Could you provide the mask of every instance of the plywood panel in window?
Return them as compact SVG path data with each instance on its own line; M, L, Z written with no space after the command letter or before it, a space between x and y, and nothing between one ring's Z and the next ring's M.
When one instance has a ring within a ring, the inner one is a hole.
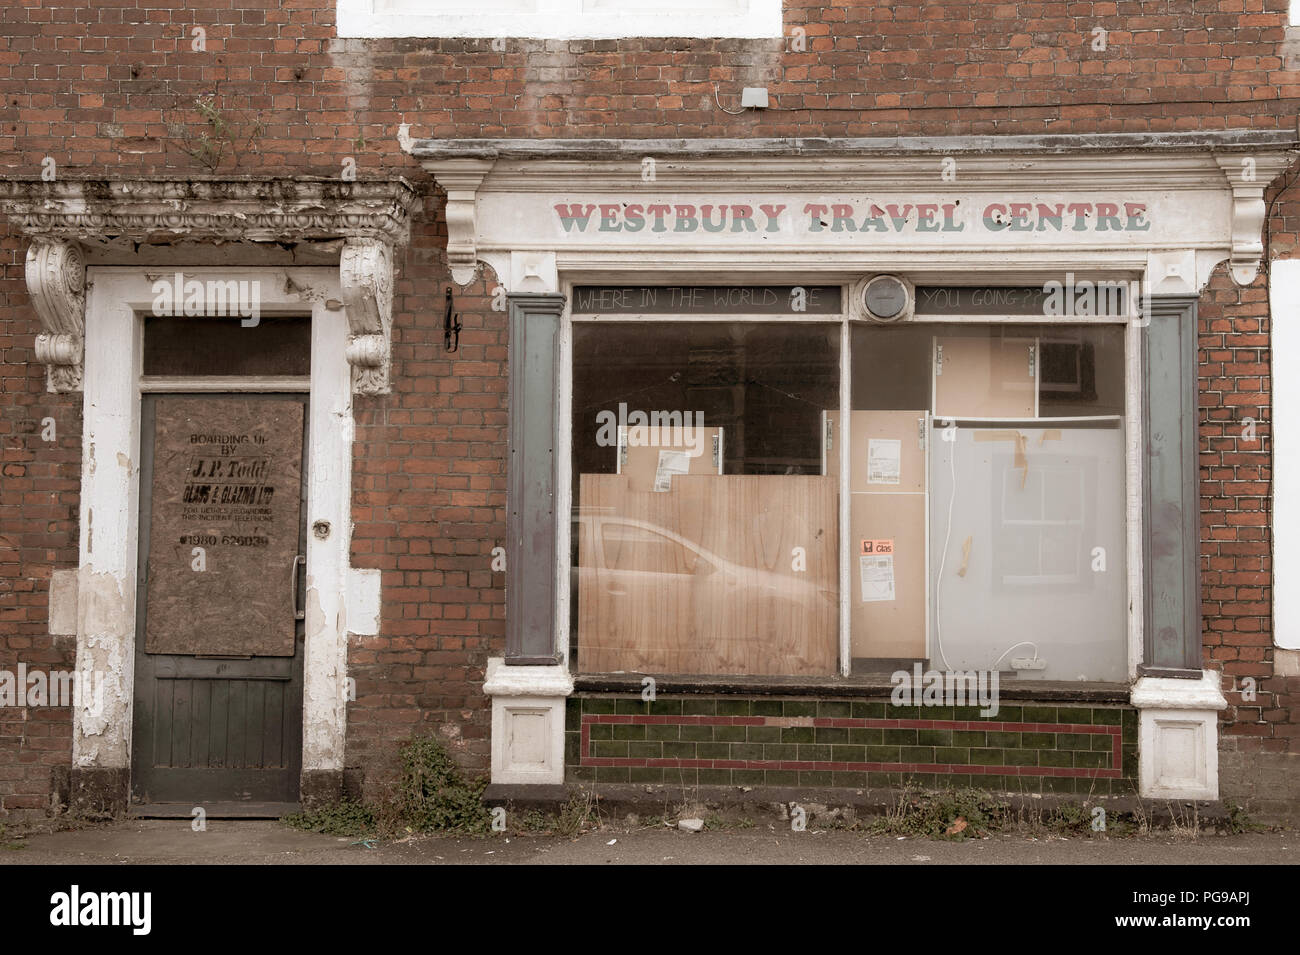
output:
M825 675L834 674L837 660L836 482L822 476L679 475L669 493L635 490L625 475L582 474L578 561L579 668L584 672L641 672L687 674Z

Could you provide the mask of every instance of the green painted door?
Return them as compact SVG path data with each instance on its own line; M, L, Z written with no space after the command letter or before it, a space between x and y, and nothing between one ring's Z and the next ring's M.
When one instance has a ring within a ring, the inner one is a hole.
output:
M303 627L301 616L306 503L306 397L301 395L147 394L142 401L138 580L132 794L135 803L296 802L301 764Z

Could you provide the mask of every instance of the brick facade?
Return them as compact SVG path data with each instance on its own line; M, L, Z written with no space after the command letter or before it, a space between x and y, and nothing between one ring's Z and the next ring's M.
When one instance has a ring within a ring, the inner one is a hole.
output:
M1300 81L1282 62L1287 16L1282 0L1194 0L1154 10L1138 2L785 6L786 40L508 40L501 52L487 40L341 40L334 37L334 0L225 0L184 5L102 0L94 4L11 4L0 10L0 174L36 176L49 156L62 178L210 172L188 154L206 128L193 103L207 93L229 115L242 146L217 165L223 174L336 176L349 156L361 178L404 176L425 196L398 264L394 310L392 395L356 401L352 565L385 573L380 635L353 638L348 662L358 690L348 714L347 765L363 771L368 792L380 785L394 744L416 729L440 732L466 768L487 771L490 706L481 689L487 659L504 649L503 577L489 568L505 530L506 315L491 306L495 278L488 269L454 300L465 328L455 355L441 348L446 235L441 199L428 176L397 144L397 126L436 138L891 136L1293 129ZM1275 676L1271 616L1269 321L1266 273L1238 289L1220 266L1201 300L1201 454L1203 613L1206 664L1223 670L1230 706L1221 716L1224 796L1262 799L1280 780L1300 792L1300 677ZM76 641L49 635L46 617L50 573L77 565L81 395L48 393L32 344L39 325L22 281L26 239L0 224L0 667L72 668ZM44 810L70 757L71 723L67 709L0 709L0 813ZM1270 191L1269 255L1290 257L1300 239L1300 192L1289 186ZM889 763L875 769L727 768L732 784L775 773L895 775L941 759L908 758L831 758L833 764ZM1020 741L1000 748L1045 766L1064 751L1094 762L1093 749L1025 741L1040 730L1001 727ZM886 746L880 713L849 703L849 742L830 746ZM763 723L736 740L733 724L712 724L705 745L820 746L821 740L767 740ZM593 746L608 725L597 718L626 701L581 697L568 706L574 735L590 715ZM748 84L768 87L774 108L732 117L714 106ZM1010 721L1111 726L1123 707ZM646 741L686 743L685 723L646 724ZM752 719L805 715L766 710L792 702L737 699ZM191 27L206 29L206 50L191 50ZM602 771L570 753L580 779ZM1240 437L1245 417L1255 418L1257 445ZM1241 699L1240 681L1257 681L1256 700ZM699 715L731 715L720 697ZM978 731L935 726L914 731L943 735ZM56 423L56 441L41 440L46 418ZM1107 31L1105 51L1092 49L1097 27Z

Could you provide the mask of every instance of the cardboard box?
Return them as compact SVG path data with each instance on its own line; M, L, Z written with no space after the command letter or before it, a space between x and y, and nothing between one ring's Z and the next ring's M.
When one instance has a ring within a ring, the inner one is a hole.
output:
M851 412L849 433L850 447L850 491L855 492L872 492L891 493L924 491L926 484L924 437L926 411L872 411L856 410ZM823 411L823 474L839 477L841 431L838 411Z
M850 583L851 657L856 658L925 658L926 641L926 495L922 493L894 494L854 493L851 498L850 531Z
M936 337L933 350L934 418L1032 418L1038 415L1038 344L1035 338L971 337Z
M850 566L850 638L852 658L925 658L926 641L926 546L927 458L924 442L926 411L854 411L850 414L850 536L844 552ZM839 474L841 432L837 410L823 413L824 472L835 477Z
M645 429L619 427L616 472L628 476L629 491L671 491L673 475L681 473L721 475L723 466L723 430L721 426L709 428L671 428Z

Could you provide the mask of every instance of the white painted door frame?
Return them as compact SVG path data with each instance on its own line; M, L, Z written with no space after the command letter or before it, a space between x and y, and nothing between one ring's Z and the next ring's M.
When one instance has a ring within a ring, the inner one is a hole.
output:
M342 772L346 729L346 681L349 584L379 581L351 572L352 369L346 358L349 333L337 268L190 268L90 267L87 279L77 638L77 672L103 674L103 702L87 700L73 712L73 761L75 768L130 769L131 761L137 575L141 393L171 383L177 390L205 390L202 381L178 378L173 382L141 381L144 316L152 310L154 280L182 271L186 278L259 282L262 313L310 313L312 318L307 467L309 471L302 770ZM223 378L222 390L265 391L269 382L250 379L242 385ZM366 602L377 610L376 593Z

